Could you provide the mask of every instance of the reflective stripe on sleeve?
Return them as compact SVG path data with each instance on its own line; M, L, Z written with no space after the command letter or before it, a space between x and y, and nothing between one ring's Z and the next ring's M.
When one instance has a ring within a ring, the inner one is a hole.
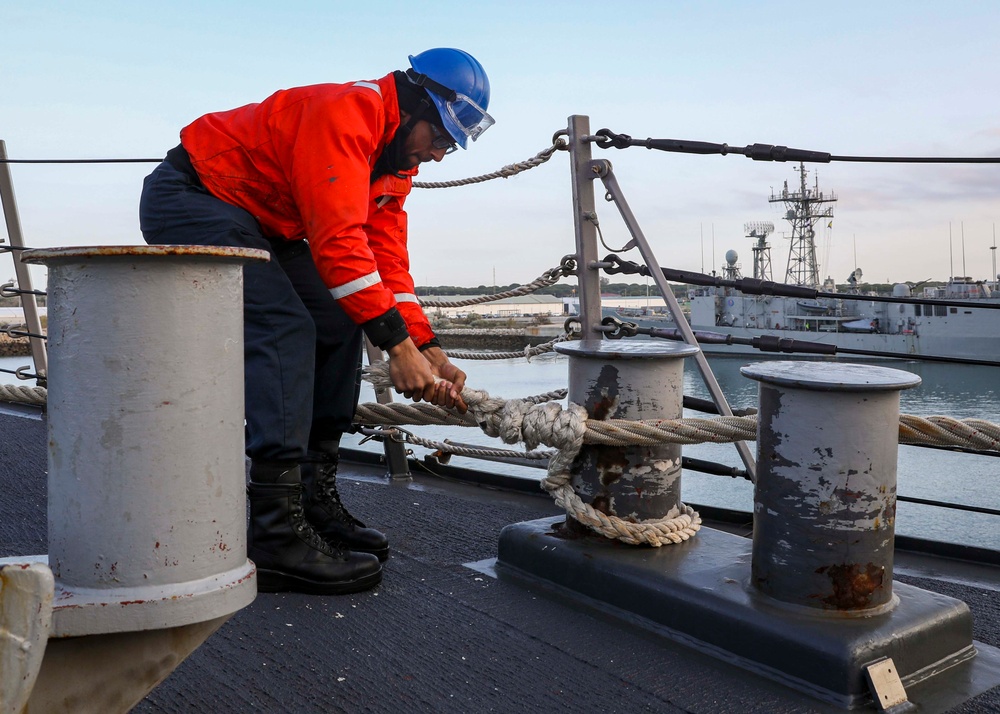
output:
M415 294L407 293L395 293L394 296L398 303L407 302L415 303L419 304L419 300Z
M358 81L353 84L353 86L363 87L368 88L376 92L381 98L381 89L378 84L372 82L362 81Z
M377 271L342 285L330 289L331 295L336 299L341 299L366 288L382 282Z

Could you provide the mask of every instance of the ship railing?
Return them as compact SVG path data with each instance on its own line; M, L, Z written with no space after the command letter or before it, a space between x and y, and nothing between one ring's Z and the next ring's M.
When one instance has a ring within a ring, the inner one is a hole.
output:
M29 373L25 367L12 372L20 379L36 379L39 384L44 385L48 369L47 351L43 334L43 327L36 296L43 296L44 292L34 290L29 269L18 258L18 253L26 248L17 207L5 142L0 139L0 206L4 215L9 242L7 246L0 245L0 250L13 254L16 283L10 282L0 287L0 297L19 297L24 316L24 325L6 325L2 330L10 337L23 337L29 340L34 369L34 374Z
M667 271L661 268L624 196L609 161L592 159L591 145L607 148L609 133L604 129L592 135L587 117L570 117L568 129L554 134L552 145L528 160L506 166L493 173L456 181L413 184L418 188L449 188L509 177L547 162L558 150L569 150L573 183L573 202L577 252L565 258L560 266L551 270L519 292L506 292L468 302L448 303L449 307L525 293L568 275L576 275L579 283L580 316L567 322L567 334L575 330L582 341L604 339L607 326L601 321L600 274L624 272L616 256L599 260L597 252L598 239L603 243L594 197L594 182L599 179L605 188L605 199L615 204L632 238L622 250L638 249L643 261L641 269L655 281L677 326L676 331L682 340L697 347L699 339L686 320L669 284ZM0 161L0 185L3 189L3 204L12 250L23 246L9 170L5 161ZM695 358L718 414L732 418L733 413L703 353L699 352ZM41 355L35 355L36 372L41 382L45 377L44 339L36 309L34 331L29 316L24 334L38 346ZM30 288L30 278L25 271L22 278L19 272L19 293L27 313L38 293ZM736 440L736 444L748 475L753 478L755 463L744 440ZM0 141L0 159L6 159L6 149ZM370 350L370 361L377 361L381 357ZM382 394L379 401L391 401L391 395ZM509 353L500 353L497 358L508 358Z

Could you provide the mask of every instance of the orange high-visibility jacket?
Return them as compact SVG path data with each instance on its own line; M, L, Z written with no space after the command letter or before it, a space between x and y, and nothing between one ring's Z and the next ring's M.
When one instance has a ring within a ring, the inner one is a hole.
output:
M343 84L322 84L279 91L262 102L201 117L181 131L181 141L206 189L220 199L246 210L257 219L265 236L290 240L307 239L319 274L338 302L356 323L363 324L398 308L416 345L423 345L435 336L417 302L408 263L406 214L402 206L417 172L415 168L402 177L387 175L370 182L372 168L400 125L400 112L393 74L380 79Z

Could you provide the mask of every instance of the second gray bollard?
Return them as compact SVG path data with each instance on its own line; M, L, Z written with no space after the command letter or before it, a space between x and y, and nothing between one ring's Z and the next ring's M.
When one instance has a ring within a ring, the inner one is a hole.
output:
M869 615L891 607L900 391L920 384L920 378L905 371L865 365L806 362L770 362L744 366L741 373L759 382L758 468L755 492L751 583L761 592L783 602L820 610Z

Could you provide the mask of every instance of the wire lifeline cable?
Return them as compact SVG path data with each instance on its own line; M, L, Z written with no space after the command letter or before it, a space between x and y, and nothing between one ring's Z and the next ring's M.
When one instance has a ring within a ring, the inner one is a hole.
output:
M865 302L876 302L979 309L1000 309L1000 304L984 304L962 300L957 300L825 292L803 285L795 285L753 278L728 279L698 272L662 267L661 272L668 281L705 287L732 288L745 295L769 296L806 299L832 299ZM616 254L612 253L603 258L600 264L608 274L650 275L648 267L632 261L626 261Z
M162 158L115 158L93 159L22 159L0 158L0 163L13 164L97 164L120 163L160 163L165 160Z
M722 155L739 154L756 161L827 163L834 161L855 162L904 163L1000 163L1000 157L907 157L834 155L827 152L790 148L786 146L756 143L741 147L709 142L671 139L635 139L629 135L615 133L603 127L588 138L600 148L612 148L623 149L633 147L641 147L669 152L705 155L716 154Z

